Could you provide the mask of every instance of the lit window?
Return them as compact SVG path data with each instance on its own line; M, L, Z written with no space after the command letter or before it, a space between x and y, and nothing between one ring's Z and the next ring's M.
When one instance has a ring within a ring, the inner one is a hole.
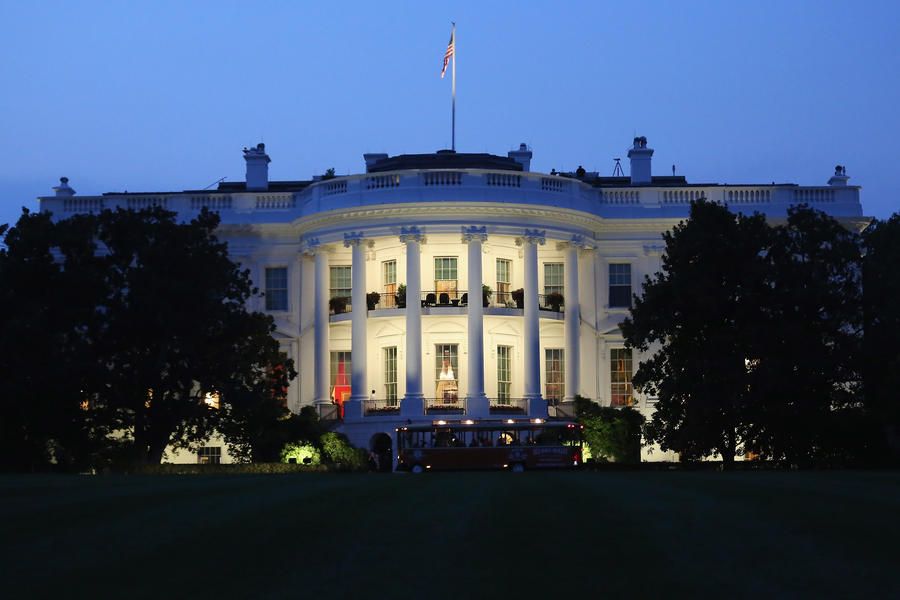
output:
M201 447L198 451L198 464L221 464L221 447Z
M453 300L459 298L457 294L458 286L458 261L457 257L435 257L434 262L435 286L436 302L442 302L445 300ZM446 298L441 299L441 294L446 294Z
M288 310L288 289L287 268L283 267L265 268L265 305L267 311L284 311Z
M396 259L382 262L383 293L380 302L382 307L387 308L394 308L396 305L397 279L397 266Z
M205 393L204 403L211 408L218 410L220 407L220 395L216 392Z
M634 402L632 382L632 355L631 350L621 348L610 350L610 375L611 387L610 391L610 406L632 406Z
M614 308L629 308L631 305L631 264L609 264L609 307Z
M563 400L565 391L564 386L564 374L565 370L564 349L551 349L549 348L545 350L545 370L546 374L545 381L545 397L553 406Z
M505 259L497 259L496 264L496 287L495 300L497 304L504 306L511 304L510 288L511 284L511 260Z
M458 344L437 344L435 348L435 369L436 391L435 395L438 403L456 403L458 399L459 366L458 357Z
M351 351L331 351L330 370L331 388L332 392L331 397L336 402L342 402L348 399L351 393Z

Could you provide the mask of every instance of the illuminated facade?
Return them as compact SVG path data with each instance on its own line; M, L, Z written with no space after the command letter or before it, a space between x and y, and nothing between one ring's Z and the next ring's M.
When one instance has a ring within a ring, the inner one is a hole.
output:
M859 191L839 168L824 186L689 184L684 177L651 175L652 150L638 137L629 151L630 177L601 177L594 173L539 173L530 171L532 153L524 144L506 156L444 152L422 155L365 154L365 173L303 181L268 181L269 158L263 145L245 150L247 182L223 183L214 191L76 196L64 181L52 197L41 198L41 208L60 216L106 208L162 206L188 219L204 206L221 213L220 236L266 295L252 299L250 308L273 315L280 345L295 362L299 376L289 389L291 410L314 404L323 416L341 416L341 428L357 446L368 447L378 433L392 433L396 424L447 418L536 418L566 414L576 394L609 406L633 405L645 414L653 411L653 399L634 394L630 377L641 357L625 349L618 327L645 277L659 270L663 234L688 215L690 201L701 198L727 203L732 209L783 219L790 205L806 203L851 223L862 219Z

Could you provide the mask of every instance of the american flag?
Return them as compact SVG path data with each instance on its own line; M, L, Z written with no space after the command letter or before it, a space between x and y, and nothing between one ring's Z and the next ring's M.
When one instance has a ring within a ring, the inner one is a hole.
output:
M448 65L455 52L455 29L451 31L451 37L444 55L442 68L441 73L441 78L444 78L445 73Z

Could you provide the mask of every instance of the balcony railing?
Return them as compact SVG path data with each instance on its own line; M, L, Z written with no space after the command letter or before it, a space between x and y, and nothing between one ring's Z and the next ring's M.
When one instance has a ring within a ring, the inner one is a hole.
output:
M392 399L368 399L363 402L363 414L366 416L391 416L398 415L400 411L400 398Z
M470 304L468 291L464 290L448 291L426 290L421 292L419 303L424 308L441 308L466 307ZM486 307L511 308L520 310L524 308L524 298L517 298L513 292L492 292L486 303L482 296L482 305ZM377 302L369 304L367 298L367 310L404 309L407 304L407 295L395 292L391 293L379 292L379 298ZM538 294L538 306L540 310L559 312L564 312L564 297L560 294ZM352 312L351 297L338 297L330 299L329 304L330 314L334 315Z
M528 411L528 400L525 398L510 398L489 398L490 404L489 409L491 415L527 415Z
M336 404L326 403L316 403L314 406L320 420L337 420L341 418L340 410L340 406Z
M445 397L443 398L424 398L425 415L465 415L467 407L465 398L453 397Z

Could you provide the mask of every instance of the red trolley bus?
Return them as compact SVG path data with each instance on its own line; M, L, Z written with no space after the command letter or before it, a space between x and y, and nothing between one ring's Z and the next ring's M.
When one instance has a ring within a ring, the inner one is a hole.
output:
M501 421L477 421L470 420L452 421L438 420L429 425L410 425L397 428L398 470L420 473L429 470L484 469L507 469L517 473L529 469L574 468L582 463L582 425L573 422L536 419L525 421L509 419Z

